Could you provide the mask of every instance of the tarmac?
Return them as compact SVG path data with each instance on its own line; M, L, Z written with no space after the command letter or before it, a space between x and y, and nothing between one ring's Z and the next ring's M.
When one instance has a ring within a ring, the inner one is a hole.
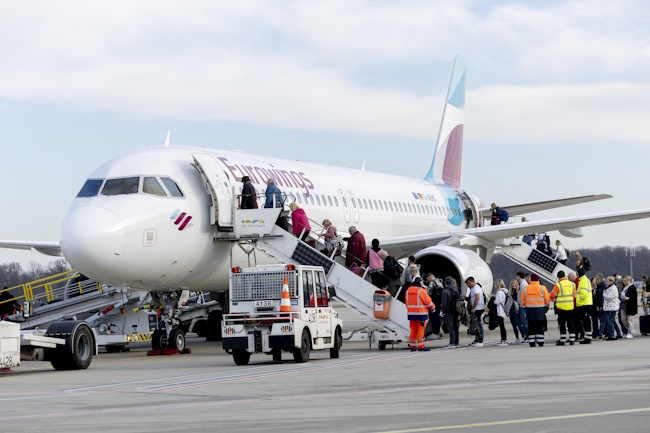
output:
M312 351L310 362L296 365L288 352L281 362L273 362L269 355L253 354L249 366L236 366L220 344L187 335L192 354L148 357L148 343L132 344L129 352L109 354L101 350L87 370L57 372L47 362L25 361L11 372L0 374L0 420L4 431L55 432L280 432L414 432L437 431L474 432L646 432L650 430L650 337L559 347L555 346L556 331L550 330L545 347L522 345L497 346L498 331L488 331L484 348L442 349L448 339L427 342L430 352L410 352L403 344L381 351L364 343L344 343L340 359L330 359L328 351ZM470 344L470 339L464 334L460 344Z

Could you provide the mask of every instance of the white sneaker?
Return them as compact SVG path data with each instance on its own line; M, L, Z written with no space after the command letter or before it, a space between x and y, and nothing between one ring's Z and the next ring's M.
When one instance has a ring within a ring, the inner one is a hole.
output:
M633 335L629 333L625 336L625 338L632 339L633 337Z
M508 346L508 342L506 341L501 341L498 345L498 346L503 347Z
M457 346L452 344L448 344L448 345L443 348L445 349L449 349L456 348Z
M470 346L475 347L483 347L484 344L479 342L475 342L470 345Z

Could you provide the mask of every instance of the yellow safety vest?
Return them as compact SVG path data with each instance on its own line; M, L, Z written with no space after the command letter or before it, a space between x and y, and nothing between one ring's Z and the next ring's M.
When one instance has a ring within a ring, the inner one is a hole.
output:
M576 306L578 307L585 306L589 306L593 305L593 297L591 284L589 280L586 276L582 276L579 280L578 289L577 287Z
M574 285L571 281L567 280L562 280L557 283L559 289L558 294L555 301L555 306L560 309L566 311L574 309Z

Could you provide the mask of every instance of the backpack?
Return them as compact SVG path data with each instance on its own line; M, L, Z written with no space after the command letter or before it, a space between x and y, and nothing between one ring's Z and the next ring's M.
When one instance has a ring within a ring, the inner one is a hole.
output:
M465 304L463 300L459 298L457 298L455 302L455 309L459 316L461 316L461 317L466 315L466 308Z
M505 294L506 298L505 299L504 306L504 310L506 314L510 314L509 313L513 307L514 303L513 298L506 293Z
M396 259L392 256L388 256L384 261L384 272L383 270L384 275L392 281L400 278L403 272L403 268Z
M503 209L500 209L500 218L502 221L507 222L509 218L509 215L507 211Z
M590 259L587 257L583 257L583 266L585 270L585 271L589 271L592 269L592 265Z

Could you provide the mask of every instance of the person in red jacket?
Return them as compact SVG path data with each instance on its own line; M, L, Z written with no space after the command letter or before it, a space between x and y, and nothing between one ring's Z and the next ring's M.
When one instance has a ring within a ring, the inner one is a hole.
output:
M429 316L429 310L433 311L436 308L427 292L427 291L422 285L422 279L418 276L414 281L412 286L408 290L405 297L408 319L410 322L410 333L409 346L412 351L429 351L430 349L425 347L425 332L426 326Z
M351 236L346 239L348 243L347 248L345 265L349 268L354 264L360 267L365 264L365 260L367 254L365 238L356 228L355 226L350 226L349 231Z

